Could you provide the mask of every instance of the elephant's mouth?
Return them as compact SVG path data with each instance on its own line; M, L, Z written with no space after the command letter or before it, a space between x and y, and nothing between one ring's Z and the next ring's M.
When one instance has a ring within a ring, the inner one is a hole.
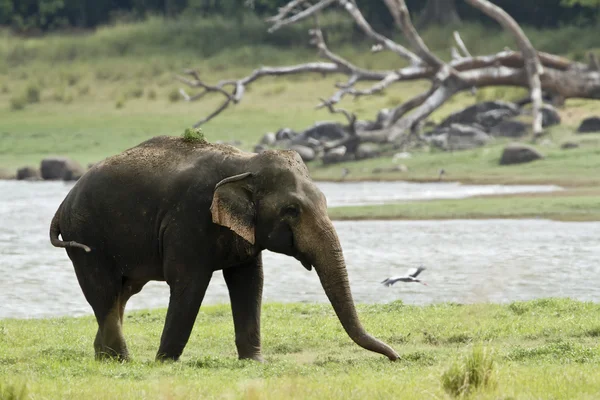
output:
M309 271L311 271L313 267L311 262L309 261L307 257L303 256L302 254L298 252L294 257L295 258L299 261L300 261L303 266Z

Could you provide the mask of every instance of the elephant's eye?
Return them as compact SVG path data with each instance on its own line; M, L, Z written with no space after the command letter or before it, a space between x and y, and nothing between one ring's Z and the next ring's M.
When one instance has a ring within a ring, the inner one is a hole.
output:
M300 212L299 207L295 205L290 205L283 208L282 213L285 217L286 216L294 218L299 216Z

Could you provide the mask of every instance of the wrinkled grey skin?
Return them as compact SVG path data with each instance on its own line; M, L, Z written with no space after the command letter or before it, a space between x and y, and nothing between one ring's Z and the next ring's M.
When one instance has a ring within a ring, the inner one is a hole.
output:
M170 288L170 300L157 358L177 360L185 347L213 272L222 269L229 290L239 357L261 360L260 317L263 282L261 251L265 249L295 257L309 270L314 266L326 293L348 335L358 344L366 349L386 355L392 361L399 357L392 348L369 335L362 327L355 311L340 242L328 216L325 197L310 179L306 167L297 154L291 151L267 151L259 155L242 152L230 146L209 144L205 142L188 143L177 137L156 137L96 165L79 180L58 209L50 229L51 242L58 247L65 247L74 266L79 283L95 314L99 327L94 344L97 357L128 358L128 350L122 333L123 313L127 300L151 280L166 281Z

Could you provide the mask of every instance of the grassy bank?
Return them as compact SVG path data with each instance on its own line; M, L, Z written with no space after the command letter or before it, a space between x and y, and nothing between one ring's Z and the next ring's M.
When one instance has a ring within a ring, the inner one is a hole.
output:
M430 219L493 219L497 218L514 219L523 219L538 218L565 221L600 221L600 193L597 189L585 190L575 190L538 194L527 194L496 196L484 196L475 198L397 203L373 206L357 206L332 208L329 212L331 218L337 220L386 219L405 219L409 220Z
M128 313L124 327L134 361L124 364L93 361L92 342L96 327L92 317L37 320L0 320L0 393L20 393L24 386L27 398L145 398L149 399L210 398L270 399L291 398L449 398L442 385L441 376L453 363L471 353L474 345L482 344L492 356L494 365L488 369L495 384L477 390L476 399L515 398L592 399L600 390L600 379L597 372L600 361L600 305L553 298L505 305L437 305L422 307L409 306L396 302L385 305L361 305L358 310L367 329L394 346L403 358L395 363L359 348L344 334L329 305L266 305L263 314L263 347L267 363L261 365L235 360L232 323L228 305L204 307L199 316L190 341L181 361L174 364L157 364L153 362L165 314L164 310Z

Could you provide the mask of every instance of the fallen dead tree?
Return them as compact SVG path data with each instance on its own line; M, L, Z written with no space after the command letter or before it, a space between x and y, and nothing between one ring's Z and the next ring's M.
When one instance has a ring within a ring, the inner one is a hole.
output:
M328 99L322 99L317 108L327 108L332 112L343 112L348 120L347 134L333 141L320 144L319 150L326 151L343 147L349 152L357 151L362 142L387 143L399 148L418 136L418 127L424 120L453 96L460 92L493 86L510 86L528 88L530 95L526 102L532 105L531 129L536 138L543 133L543 100L549 99L558 104L569 98L600 99L600 70L597 60L591 56L589 64L575 62L560 56L537 51L514 19L499 7L486 0L463 0L495 20L514 37L518 50L506 50L493 55L472 56L457 31L453 34L456 44L451 61L446 62L431 52L414 27L404 0L384 0L398 28L410 45L409 49L374 30L366 20L354 0L293 0L279 10L278 14L268 19L271 33L307 18L315 18L315 27L309 31L312 43L323 60L288 66L259 68L243 78L224 80L212 85L203 81L197 71L189 70L177 79L200 92L191 95L181 88L181 95L188 101L196 101L211 93L217 93L225 98L219 107L194 125L199 126L217 116L231 105L239 103L243 99L247 86L266 76L283 76L310 73L347 75L346 82L337 84L334 92ZM359 67L329 49L319 26L317 16L322 11L335 5L344 9L360 28L374 43L372 51L390 51L409 62L408 66L393 70L372 70ZM360 127L355 116L337 107L338 103L347 97L369 96L381 92L398 83L416 80L429 80L431 85L426 91L379 115L376 123L367 130ZM356 87L357 82L373 82L370 87L361 90Z

